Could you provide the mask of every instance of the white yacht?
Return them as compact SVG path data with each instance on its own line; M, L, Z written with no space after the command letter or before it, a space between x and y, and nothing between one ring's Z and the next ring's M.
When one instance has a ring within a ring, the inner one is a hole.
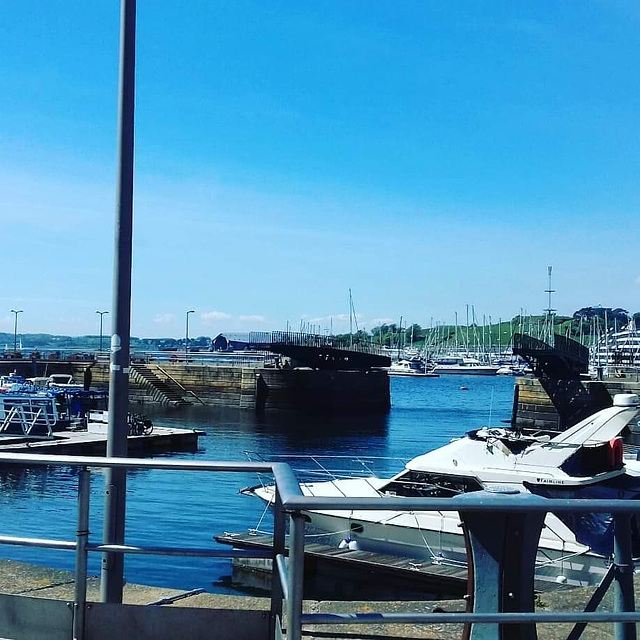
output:
M591 368L595 374L598 368L602 368L608 374L620 377L631 372L636 373L640 368L640 332L635 326L635 322L631 321L627 327L622 330L615 332L611 331L601 336L599 340L590 350L590 360Z
M440 377L436 374L427 369L421 361L417 360L400 360L393 363L387 369L388 374L394 376L432 377Z
M485 364L475 358L455 356L449 356L438 359L432 372L439 374L483 375L496 375L500 367L493 365Z
M638 415L638 395L620 394L615 397L613 406L599 411L566 431L555 436L526 436L510 429L488 427L473 431L449 444L411 460L401 472L391 478L363 477L300 484L303 494L308 496L355 497L397 496L449 497L456 494L499 487L526 493L562 488L588 492L590 487L605 487L632 476L637 480L638 489L635 495L640 496L640 475L624 468L622 442L618 436ZM352 510L320 510L307 512L309 531L316 534L324 533L328 541L338 545L349 544L361 549L393 554L428 562L447 563L466 563L467 552L458 513L447 511L418 512L400 511ZM592 522L570 528L553 514L548 514L540 537L536 574L538 578L576 585L596 585L607 570L608 559L602 550L610 541L593 538ZM274 487L261 485L245 490L269 503L273 503ZM619 496L617 486L611 489Z

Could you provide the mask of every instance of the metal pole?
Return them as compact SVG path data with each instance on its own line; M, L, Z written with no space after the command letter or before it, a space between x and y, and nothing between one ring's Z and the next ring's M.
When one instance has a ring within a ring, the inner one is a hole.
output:
M79 471L78 496L77 531L77 539L75 569L75 593L73 627L73 640L83 640L85 635L86 589L87 565L87 548L89 532L90 475L88 468L84 467Z
M11 312L15 314L14 325L14 354L17 353L17 332L18 318L18 314L23 312L23 310L13 310L12 308Z
M119 105L118 116L118 188L115 240L113 309L114 317L111 343L109 397L109 419L107 449L107 457L127 457L127 426L130 349L131 265L132 257L133 191L134 131L135 51L136 0L121 0L120 63ZM126 501L126 470L122 468L110 468L105 473L105 513L103 539L106 544L124 544ZM122 601L124 566L122 554L104 553L102 562L101 583L101 600L107 602L118 603Z
M100 334L99 351L102 352L103 348L103 315L110 313L107 311L101 311L97 310L96 313L100 315Z
M185 364L188 360L188 354L189 334L189 314L196 312L193 310L188 310L186 313L186 319L185 342Z
M626 513L614 515L614 563L616 567L614 598L614 612L635 612L633 574L634 567L633 563L631 537L631 515ZM618 622L615 625L615 640L634 640L636 636L636 623Z
M301 622L303 598L304 547L304 533L305 523L303 515L298 512L292 512L290 516L289 561L288 587L289 597L286 603L287 620L286 625L286 640L301 640Z
M285 514L282 507L282 503L280 494L276 486L274 505L274 530L272 556L272 579L270 611L271 615L270 622L270 638L273 640L276 638L277 617L280 621L280 625L282 625L282 605L283 591L281 585L281 581L278 574L279 572L276 561L276 556L285 554Z

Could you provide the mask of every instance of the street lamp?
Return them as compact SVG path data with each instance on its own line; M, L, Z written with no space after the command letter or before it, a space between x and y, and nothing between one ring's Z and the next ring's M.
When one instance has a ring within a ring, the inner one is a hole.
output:
M193 310L188 310L186 313L186 322L185 345L185 361L186 363L188 359L189 331L189 314L194 313L196 312Z
M12 308L11 312L15 314L14 329L14 354L18 353L17 352L17 334L18 318L18 314L23 312L23 310L13 310Z
M103 315L107 314L110 312L108 311L101 311L97 310L96 313L100 315L100 334L99 351L102 352L103 346Z

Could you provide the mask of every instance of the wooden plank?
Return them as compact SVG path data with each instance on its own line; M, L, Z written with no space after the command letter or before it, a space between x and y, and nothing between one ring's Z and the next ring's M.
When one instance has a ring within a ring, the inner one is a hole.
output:
M387 572L392 572L398 575L405 575L413 580L424 580L425 588L443 581L451 585L457 584L466 589L467 573L466 568L458 565L434 564L426 560L413 559L370 551L342 549L316 543L305 544L305 555L315 559L337 562L347 567L365 567L372 571ZM272 546L272 535L226 534L214 537L216 541L223 544L231 544L238 548L268 548ZM571 588L546 581L534 580L534 587L536 591L558 590L560 588Z

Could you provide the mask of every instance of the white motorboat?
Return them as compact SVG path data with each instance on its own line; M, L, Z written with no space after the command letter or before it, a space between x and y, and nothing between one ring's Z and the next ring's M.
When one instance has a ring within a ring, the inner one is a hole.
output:
M435 367L433 368L433 372L439 374L478 375L496 375L500 367L493 365L484 364L475 358L454 356L448 356L437 360Z
M615 397L613 406L600 411L553 438L529 436L505 428L484 428L474 431L440 448L412 459L400 473L388 479L374 477L335 479L328 482L300 483L302 493L309 496L354 497L401 496L446 497L461 493L499 487L524 493L552 487L578 491L594 487L603 487L629 476L623 462L622 440L617 436L638 416L638 395L620 394ZM337 545L351 544L361 549L381 552L437 563L466 563L467 551L457 512L443 511L426 512L354 510L321 510L307 512L309 532L325 535L327 540ZM583 532L569 527L553 514L548 514L540 537L536 574L538 578L576 585L589 585L598 583L608 566L607 556L593 551L603 547L602 540L584 544ZM255 494L268 503L273 503L274 487L261 485L243 491Z
M418 360L400 360L393 363L387 369L388 374L394 376L432 377L439 377L438 375L426 369L422 362Z

